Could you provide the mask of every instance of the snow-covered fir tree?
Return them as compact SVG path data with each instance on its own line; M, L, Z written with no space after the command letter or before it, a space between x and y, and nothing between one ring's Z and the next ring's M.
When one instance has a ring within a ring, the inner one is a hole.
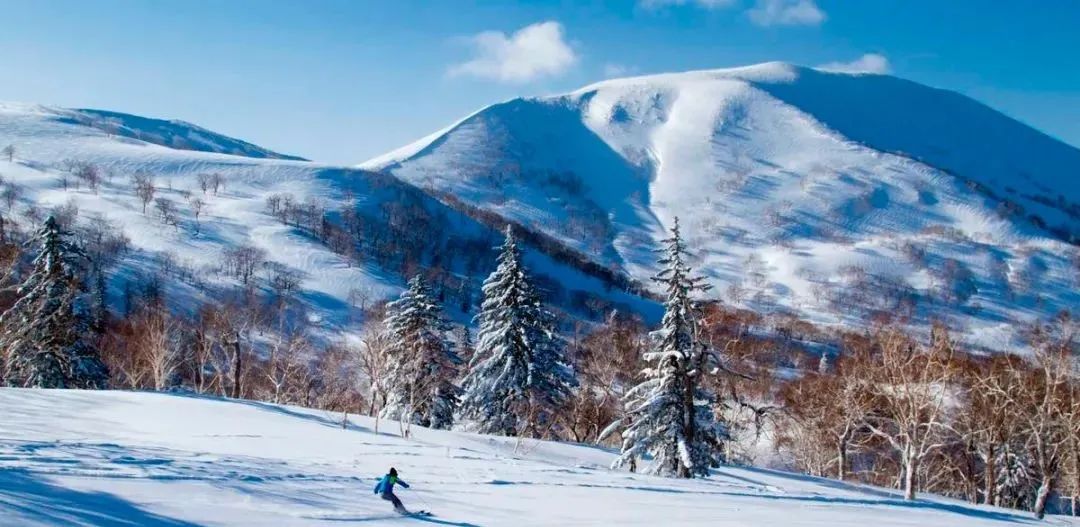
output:
M1023 508L1028 507L1034 502L1038 481L1033 472L1030 461L1022 448L1018 449L1012 445L1006 443L1004 448L999 450L994 464L997 468L995 490L995 505L1013 508Z
M468 373L463 382L464 393L461 405L461 417L474 420L479 433L543 436L554 423L554 414L567 400L576 381L558 346L553 315L545 309L538 294L530 283L523 267L521 254L511 228L507 227L505 240L500 253L496 270L487 278L482 287L484 297L479 315L475 350Z
M653 279L664 286L666 294L665 311L660 329L652 333L653 345L643 358L653 365L642 372L646 379L626 394L626 427L624 431L621 456L615 462L616 467L631 464L646 454L652 457L647 473L687 478L707 474L709 469L723 460L722 441L727 437L726 429L715 417L713 407L716 398L704 388L702 382L712 355L697 338L696 318L697 312L692 293L708 289L692 273L685 261L686 252L676 217L671 237L663 241L666 245L659 263L664 267Z
M388 365L387 380L387 400L382 412L383 417L400 420L432 428L449 429L452 425L460 390L454 383L460 361L446 337L449 326L422 277L418 275L411 280L399 299L388 304L384 322L392 338L387 350Z
M6 384L14 386L48 388L104 388L108 379L108 373L89 337L89 323L79 286L86 257L76 246L66 240L67 235L51 215L31 241L41 246L29 274L17 290L17 300L0 318L0 349L6 360L4 375Z

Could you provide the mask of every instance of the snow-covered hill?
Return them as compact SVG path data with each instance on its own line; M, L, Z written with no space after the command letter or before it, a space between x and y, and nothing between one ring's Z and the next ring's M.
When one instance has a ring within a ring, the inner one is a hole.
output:
M1067 240L1080 240L1080 180L1080 151L962 96L889 76L829 73L778 62L740 68L609 80L560 96L518 99L490 106L438 133L361 165L366 169L383 170L441 196L447 196L541 230L599 262L643 281L655 271L654 247L677 215L700 259L696 264L727 301L764 311L788 310L830 324L882 313L910 315L922 321L943 317L975 343L997 348L1010 347L1018 323L1080 306L1080 257Z
M809 526L902 526L939 527L1043 524L1072 525L1066 517L1037 522L1023 513L930 497L907 503L893 491L761 469L725 467L703 480L673 480L607 470L614 454L594 447L416 429L413 439L400 438L396 424L383 421L377 434L372 419L351 417L344 429L340 414L253 402L153 393L0 389L0 526L141 526L146 527L359 525L546 526L550 525ZM392 465L413 488L398 491L408 508L430 508L437 515L430 518L402 518L371 492L376 480Z
M396 295L405 281L404 271L437 264L475 297L479 282L490 269L501 233L443 205L412 186L387 175L293 159L177 121L163 121L110 112L63 109L16 103L0 103L0 147L14 146L13 160L0 155L0 174L5 188L15 187L12 204L3 203L1 212L9 219L57 207L76 207L81 222L100 216L114 225L130 239L133 251L123 258L110 283L113 304L119 306L125 286L158 274L170 303L179 307L212 298L237 281L222 270L225 253L248 245L264 251L267 260L301 276L299 299L307 309L307 316L323 329L338 331L351 320L350 310L360 296L366 305ZM268 198L287 196L298 211L312 210L339 224L344 211L355 211L362 233L354 233L354 249L335 251L310 231L296 227L297 220L283 221L268 209ZM534 270L549 282L565 285L556 301L565 306L572 295L585 291L640 310L649 308L641 300L622 293L606 291L604 282L532 249L526 257ZM163 222L152 201L145 209L135 191L132 176L142 173L152 175L157 189L155 196L173 202L175 222ZM101 187L94 191L70 175L72 163L91 164L101 172ZM220 191L203 190L199 180L206 174L220 175ZM195 197L206 202L197 221L190 203ZM451 311L461 303L449 301Z
M298 160L305 160L299 157L281 154L234 138L222 135L184 121L155 119L117 112L91 109L78 109L65 112L76 122L97 128L107 133L124 136L159 145L177 149L229 154L255 158Z

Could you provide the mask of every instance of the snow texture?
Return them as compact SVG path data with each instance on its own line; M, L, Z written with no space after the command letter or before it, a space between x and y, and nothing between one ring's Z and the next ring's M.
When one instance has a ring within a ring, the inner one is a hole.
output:
M1039 523L1024 513L927 496L907 503L894 491L763 469L721 467L706 479L678 480L607 470L616 453L593 447L414 428L411 440L384 432L398 429L384 421L376 434L373 419L351 417L343 430L340 414L247 401L230 401L179 394L11 389L0 389L0 422L5 423L0 445L0 525L26 527L86 526L139 527L407 525L496 526L602 525L757 526L863 526L976 527L1077 524L1061 516ZM432 510L431 518L402 518L371 489L391 465L413 486L398 493L408 508Z

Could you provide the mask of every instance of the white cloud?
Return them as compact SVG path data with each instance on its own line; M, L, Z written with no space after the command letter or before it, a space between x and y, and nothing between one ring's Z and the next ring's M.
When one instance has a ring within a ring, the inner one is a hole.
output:
M578 61L578 56L565 39L562 25L554 21L546 21L527 26L509 35L500 31L487 31L474 35L468 39L475 52L473 59L450 67L448 73L452 76L464 75L504 82L522 83L546 76L556 76L565 72Z
M849 62L832 62L818 66L819 70L843 73L864 73L885 74L891 71L890 63L887 57L883 55L875 53L869 53Z
M747 12L751 21L760 26L787 25L817 25L823 22L826 17L825 13L818 7L815 0L756 0L755 6Z
M694 5L706 9L717 9L730 7L738 2L738 0L639 0L639 5L647 9L659 9L671 6Z

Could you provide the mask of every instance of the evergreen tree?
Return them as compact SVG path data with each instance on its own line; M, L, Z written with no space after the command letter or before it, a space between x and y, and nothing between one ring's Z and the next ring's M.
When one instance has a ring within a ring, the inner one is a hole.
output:
M646 379L626 394L627 426L623 433L622 453L615 466L630 464L645 454L651 455L652 461L646 472L662 475L687 478L707 474L709 468L722 461L722 441L727 435L725 427L715 418L712 406L716 398L703 387L702 382L709 360L714 357L697 339L696 317L697 309L691 296L693 292L708 289L699 278L691 276L691 270L684 260L686 253L676 218L671 237L663 241L667 246L660 251L665 255L658 262L664 267L653 279L664 286L666 295L665 312L660 329L651 334L653 341L652 350L644 354L644 359L653 365L642 372Z
M1038 480L1030 463L1022 449L1018 450L1007 442L1004 448L999 450L995 462L997 469L995 489L995 501L994 505L1013 508L1025 508L1035 501L1036 490L1038 485Z
M537 436L553 424L555 411L568 399L575 380L572 371L564 361L561 350L557 347L553 315L543 307L540 297L529 282L522 264L520 250L509 226L496 269L485 281L482 288L484 298L479 315L476 348L463 384L464 392L461 409L462 416L475 420L479 432L506 435L528 434Z
M61 230L54 217L50 216L31 242L40 244L40 252L34 260L31 272L17 290L18 299L0 318L0 348L7 359L4 375L6 383L13 386L51 388L104 388L107 382L108 373L95 348L88 340L89 326L86 314L80 304L79 278L82 274L85 255L74 245L65 239L69 234Z
M418 275L411 280L399 299L387 305L384 322L392 338L388 347L387 400L382 412L382 416L434 428L446 429L451 428L460 390L453 384L460 361L446 337L449 327L422 277Z

